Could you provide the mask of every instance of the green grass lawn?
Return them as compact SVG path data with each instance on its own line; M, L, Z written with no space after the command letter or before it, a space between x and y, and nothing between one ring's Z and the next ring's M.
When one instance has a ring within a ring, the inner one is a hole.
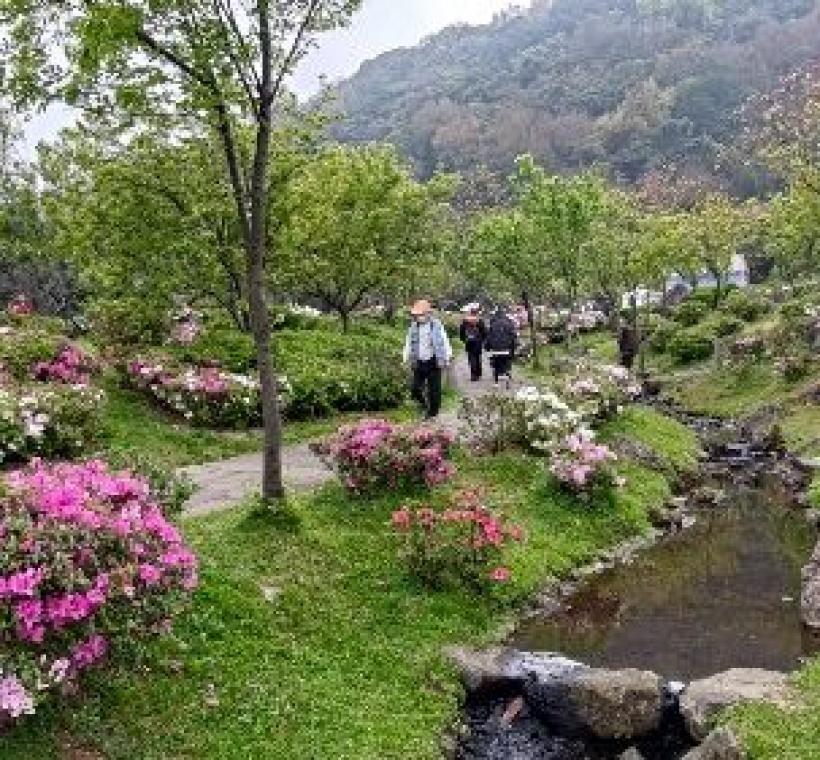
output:
M458 485L481 485L491 506L502 509L526 531L526 541L510 553L513 582L482 598L461 591L429 592L407 577L388 523L392 511L404 501L397 495L370 502L351 500L336 484L293 502L286 518L259 517L242 508L184 523L184 530L202 559L202 584L189 615L179 623L174 639L152 645L142 666L98 677L82 701L68 709L46 710L0 741L0 756L7 760L59 758L62 741L103 754L108 758L279 758L318 759L439 758L439 740L457 712L461 694L454 674L442 657L443 646L460 643L487 644L523 601L552 576L561 576L620 540L646 530L649 510L669 497L669 485L663 476L629 463L620 463L628 482L609 505L587 508L549 487L542 462L518 453L487 459L460 455ZM262 585L282 590L274 603L263 599ZM219 704L206 698L212 683Z

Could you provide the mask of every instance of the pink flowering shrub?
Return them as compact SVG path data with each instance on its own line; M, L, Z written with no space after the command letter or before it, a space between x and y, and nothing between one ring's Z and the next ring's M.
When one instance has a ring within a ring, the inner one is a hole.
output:
M594 432L584 428L578 430L558 441L552 450L549 471L563 487L575 493L590 493L606 489L619 482L610 466L617 458L614 452L606 445L596 442Z
M140 638L166 631L197 583L197 562L175 526L168 522L155 500L146 481L126 471L113 473L102 461L52 465L36 462L28 469L10 472L5 479L6 493L0 499L0 640L0 721L33 713L40 702L78 679L88 668L101 665Z
M126 364L125 375L129 384L133 387L148 394L161 405L184 418L193 425L204 427L225 428L237 428L250 427L261 423L261 398L258 380L247 375L226 372L216 367L199 367L177 366L164 362L136 359Z
M333 467L348 490L357 494L369 494L421 485L431 487L449 480L455 472L454 467L447 457L454 442L452 433L430 428L416 428L397 426L384 419L370 419L340 429L335 436L317 445L316 450L329 465Z
M10 316L17 317L25 317L31 315L34 311L32 301L24 294L18 294L9 300L7 307L7 312Z
M43 382L52 382L76 386L89 386L93 364L91 357L74 344L66 343L61 348L55 357L49 361L41 361L36 364L33 371L34 379Z
M504 550L510 543L522 540L522 530L516 526L509 525L502 516L493 512L482 504L480 494L474 490L457 493L449 509L438 511L430 507L415 509L405 506L392 514L392 526L403 544L403 554L411 574L430 587L442 588L454 585L465 585L474 589L481 589L492 583L504 583L510 579L511 573L502 561Z

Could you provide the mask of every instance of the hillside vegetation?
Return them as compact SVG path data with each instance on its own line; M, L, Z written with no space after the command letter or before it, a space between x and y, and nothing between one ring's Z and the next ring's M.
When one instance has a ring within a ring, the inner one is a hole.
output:
M671 166L685 176L710 183L719 181L741 195L759 192L762 173L744 168L744 161L727 158L721 146L732 144L740 130L738 108L751 94L773 90L779 78L816 57L820 28L820 5L811 0L536 0L531 11L507 11L487 26L452 26L415 47L393 51L365 64L357 74L339 87L342 118L334 127L335 137L350 142L390 141L401 147L424 176L439 168L471 172L478 164L507 174L516 155L528 152L547 168L566 173L595 164L607 165L618 180L634 182Z

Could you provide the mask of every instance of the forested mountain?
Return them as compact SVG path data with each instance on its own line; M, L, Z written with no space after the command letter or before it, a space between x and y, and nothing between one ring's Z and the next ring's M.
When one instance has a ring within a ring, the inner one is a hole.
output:
M346 142L389 141L395 143L413 160L422 176L439 169L470 171L481 163L493 171L509 173L515 156L528 151L552 171L566 172L596 164L607 166L615 178L629 183L669 166L698 180L719 181L741 195L756 192L757 174L721 156L720 146L732 143L740 128L737 109L752 93L771 90L779 78L820 54L820 0L537 0L531 10L510 10L485 27L459 26L446 29L416 47L392 51L364 64L357 74L339 86L339 106L343 117L334 127L334 136Z

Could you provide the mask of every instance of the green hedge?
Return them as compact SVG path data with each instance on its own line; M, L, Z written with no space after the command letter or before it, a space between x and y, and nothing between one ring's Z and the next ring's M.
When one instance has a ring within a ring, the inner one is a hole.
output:
M771 307L769 302L763 295L749 291L733 290L726 298L721 307L724 311L746 322L754 322L770 311Z
M709 328L704 325L677 330L668 343L668 351L675 360L681 363L687 363L710 358L714 352L714 345L715 333Z
M690 299L683 302L674 310L673 317L679 324L685 327L691 327L699 323L706 317L710 310L708 306L700 300L690 297Z
M11 331L0 333L0 365L14 378L18 380L25 380L31 378L34 365L42 361L49 361L53 359L59 348L65 341L64 337L54 332L49 332L39 329L5 328Z
M398 406L406 397L407 379L401 360L404 335L403 329L362 320L348 335L322 326L318 329L284 329L274 334L273 345L279 373L286 376L291 387L288 403L288 416L294 419L328 416L335 411L377 411ZM183 361L198 364L216 360L223 368L236 372L248 372L256 367L256 353L252 337L231 329L208 330L191 345L174 349L174 354Z

